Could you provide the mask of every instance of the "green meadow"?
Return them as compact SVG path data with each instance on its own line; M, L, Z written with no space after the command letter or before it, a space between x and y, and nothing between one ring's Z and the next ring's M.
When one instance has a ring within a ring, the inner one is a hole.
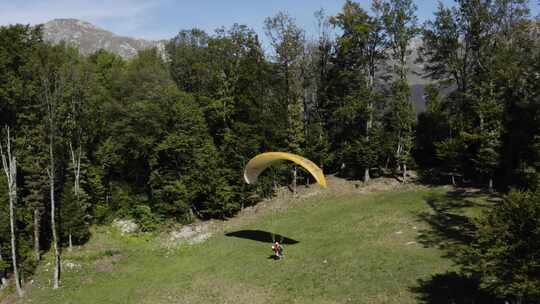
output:
M230 225L226 222L204 242L192 245L184 244L167 248L157 234L122 235L112 227L95 227L89 243L71 252L64 251L64 271L60 290L51 290L52 267L48 261L42 263L28 289L24 303L307 303L451 303L481 298L464 278L453 272L452 256L467 239L471 232L471 220L489 203L486 196L476 193L452 191L448 188L411 187L381 192L363 193L351 191L340 193L321 193L308 197L288 200L286 208L249 215L249 220L232 219ZM285 258L277 261L270 258L272 234L285 242Z

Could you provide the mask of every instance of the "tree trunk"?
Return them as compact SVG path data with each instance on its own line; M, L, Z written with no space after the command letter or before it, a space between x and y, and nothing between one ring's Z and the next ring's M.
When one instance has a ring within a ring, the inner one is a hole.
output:
M297 167L295 166L293 166L293 196L296 197L297 193Z
M52 145L52 141L50 147L51 167L49 171L50 189L51 216L51 221L52 239L54 254L55 266L53 278L53 289L59 288L60 272L61 268L60 261L60 254L58 241L58 237L56 227L56 214L54 183L54 155Z
M368 120L367 120L365 132L366 140L368 143L370 140L370 133L373 123L373 115L372 110L373 106L372 101L370 95L368 102L367 109L368 107ZM374 67L370 67L370 74L368 80L368 86L371 92L373 90L374 78ZM364 175L364 183L365 183L369 182L370 178L369 165L365 168Z
M398 137L398 142L396 152L396 158L397 172L401 171L401 166L399 162L400 156L401 156L402 148L402 140L401 133Z
M16 200L16 192L12 190L9 196L10 214L10 224L11 238L11 242L12 262L17 292L21 298L24 294L22 290L19 275L17 263L16 244L15 221L15 212L14 207Z
M451 181L453 186L457 185L456 184L455 179L455 177L452 173L451 177Z
M74 192L77 206L82 207L79 200L80 178L81 153L81 148L79 147L77 152L77 156L73 149L71 142L69 145L72 158L72 162L74 173ZM73 249L71 227L69 227L69 245L68 249L70 253Z
M490 178L489 180L488 189L491 193L493 190L493 178Z
M195 214L192 208L190 208L187 217L188 215L188 221L190 222L194 220L195 216Z
M54 128L52 114L50 114L50 128L51 128L49 136L49 147L50 167L48 170L49 181L50 191L51 220L52 242L54 253L55 266L53 277L53 289L59 288L60 272L61 268L60 261L60 253L58 241L58 237L56 227L56 216L55 193L54 185L55 179L54 152L53 146L54 144L54 137L53 132Z
M45 101L47 106L49 129L49 167L47 171L49 179L50 193L50 208L52 241L52 245L54 252L55 267L53 277L53 289L57 289L59 285L61 271L60 256L60 251L56 226L56 216L55 193L54 182L55 184L55 173L54 150L55 115L56 109L56 100L61 93L63 93L63 81L57 79L54 84L55 88L52 93L49 88L50 84L48 79L46 77L41 80L45 89Z
M4 289L7 285L7 281L6 276L5 269L0 269L0 290ZM2 254L0 249L0 265L2 264L3 260Z
M40 228L41 230L40 221L40 217L41 215L39 209L35 208L34 211L34 239L34 249L36 261L40 261L41 257L40 252Z
M370 177L369 168L365 168L364 175L364 183L366 183L370 181Z
M7 156L4 152L0 143L0 153L2 157L2 163L4 171L5 172L8 184L9 203L10 223L11 244L12 264L17 293L21 298L24 294L21 285L18 269L17 260L17 255L15 223L15 208L17 197L17 185L16 162L16 157L11 152L11 142L9 129L6 125L7 141L7 146L6 148Z
M406 183L407 175L407 166L404 162L403 167L403 183Z
M402 146L401 141L402 143L401 135L400 135L396 151L396 157L398 160L400 156L402 151Z

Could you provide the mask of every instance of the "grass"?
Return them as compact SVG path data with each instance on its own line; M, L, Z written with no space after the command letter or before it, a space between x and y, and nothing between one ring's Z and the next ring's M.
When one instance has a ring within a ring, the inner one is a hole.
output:
M448 290L460 290L456 285L468 284L455 274L450 252L461 243L466 241L469 217L476 216L486 201L484 196L446 194L444 188L420 189L364 194L319 195L294 201L293 206L284 211L267 213L243 224L230 227L201 244L166 250L154 235L122 236L110 228L97 227L89 244L71 253L65 252L64 261L76 265L71 268L64 267L62 287L56 291L50 288L53 267L46 261L40 265L23 303L303 303L448 303L464 301L464 295L448 295ZM276 233L298 243L285 246L285 259L278 261L269 259L271 243L264 242L269 233ZM463 293L477 292L466 289Z

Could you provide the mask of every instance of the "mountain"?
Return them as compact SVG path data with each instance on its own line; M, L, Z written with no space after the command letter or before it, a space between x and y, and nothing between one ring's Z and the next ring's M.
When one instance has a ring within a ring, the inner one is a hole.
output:
M425 101L424 96L425 90L425 86L433 81L422 77L423 71L423 65L416 62L418 58L419 54L418 53L419 49L422 45L422 41L420 38L416 38L411 41L411 54L408 59L407 62L408 73L407 77L411 88L411 99L413 103L415 109L417 113L425 111Z
M87 22L75 19L54 19L44 24L44 40L51 43L57 43L64 41L78 46L80 50L83 54L90 54L100 49L104 49L110 52L120 55L121 57L128 58L134 57L138 51L149 48L156 47L161 51L164 51L165 41L155 41L119 36L111 32L95 26Z
M410 86L411 98L414 108L417 114L426 110L424 97L425 91L425 86L431 82L433 82L433 80L423 77L423 64L418 62L419 56L419 51L422 45L422 41L419 37L412 39L409 46L410 54L407 58L406 65L408 82ZM380 72L376 75L379 79L386 78L385 80L378 83L380 90L389 91L392 79L387 77L392 74L393 66L398 62L392 59L392 55L389 49L387 53L389 59L378 67Z

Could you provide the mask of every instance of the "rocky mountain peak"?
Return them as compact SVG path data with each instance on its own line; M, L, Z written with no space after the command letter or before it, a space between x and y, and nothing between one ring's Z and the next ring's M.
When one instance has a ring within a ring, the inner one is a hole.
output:
M133 38L129 37L119 36L109 31L100 28L88 22L76 19L66 19L54 19L44 24L44 40L53 43L58 43L62 41L78 46L82 54L90 54L100 49L104 49L110 52L115 53L125 58L129 58L133 57L141 50L153 47L157 47L160 52L164 50L165 42Z

